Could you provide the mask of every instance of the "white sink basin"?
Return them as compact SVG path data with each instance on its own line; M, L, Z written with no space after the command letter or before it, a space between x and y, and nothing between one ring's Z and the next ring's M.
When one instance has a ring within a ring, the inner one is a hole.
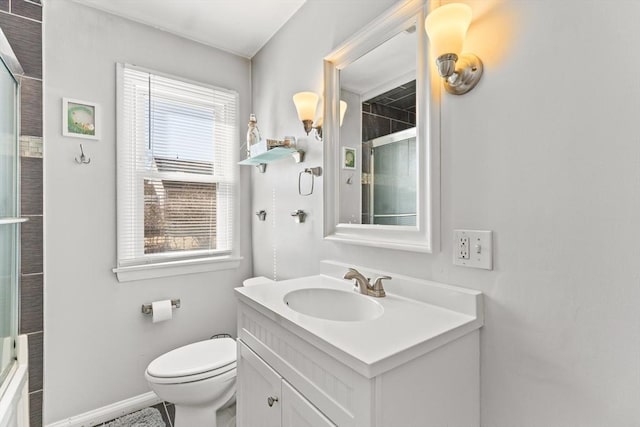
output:
M307 288L305 289L300 289L289 292L284 296L284 303L291 309L299 313L310 316L327 320L342 321L359 321L372 320L382 315L384 311L383 306L379 303L371 298L351 291L344 291L332 289L318 288Z

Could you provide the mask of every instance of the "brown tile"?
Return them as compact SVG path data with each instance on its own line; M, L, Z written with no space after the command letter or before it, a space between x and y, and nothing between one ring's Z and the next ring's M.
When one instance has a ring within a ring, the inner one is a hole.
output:
M37 22L14 15L0 12L0 25L23 68L27 76L38 78L42 78L42 27L41 23Z
M21 157L21 213L24 215L42 215L43 209L43 162L42 158L28 157Z
M163 402L159 403L151 407L157 409L160 413L164 422L165 422L166 426L166 427L170 427L172 425L169 419L169 415L168 414L165 406Z
M368 141L377 137L389 134L391 131L391 123L390 119L383 117L373 115L366 113L362 113L362 141Z
M169 419L171 423L170 425L173 426L175 422L175 408L174 404L165 402L165 404L169 417Z
M381 116L386 117L397 120L406 121L408 120L408 112L395 108L384 105L379 104L371 104L371 110L372 114L375 114Z
M35 275L21 276L20 281L20 333L30 333L41 332L43 329L43 274L33 274Z
M9 12L9 0L0 0L0 10Z
M28 353L29 358L28 362L29 372L29 392L42 390L43 386L43 332L28 334Z
M21 227L21 274L41 273L43 270L43 220L41 216L29 216L27 222L23 223Z
M415 92L402 97L397 99L390 103L389 106L395 108L405 111L411 111L415 110L416 106L416 96Z
M42 21L42 6L32 1L18 0L11 0L11 11L12 13L39 21Z
M43 102L42 93L42 81L26 78L21 79L21 115L20 120L21 124L20 135L33 136L42 137L42 106Z
M30 392L29 397L30 424L30 427L42 427L42 391L37 392L31 393Z
M391 122L391 132L394 133L403 130L413 127L415 127L413 125L405 122L401 122L393 120Z

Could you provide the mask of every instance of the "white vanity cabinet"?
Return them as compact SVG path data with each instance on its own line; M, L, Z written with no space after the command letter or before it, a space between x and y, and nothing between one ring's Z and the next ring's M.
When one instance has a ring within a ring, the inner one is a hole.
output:
M265 362L244 344L241 340L238 344L238 370L237 407L243 409L237 413L237 426L258 427L329 427L336 426L330 421L316 408Z
M481 320L445 309L388 294L383 303L388 320L382 316L376 321L354 322L319 321L294 313L282 303L282 295L304 282L296 279L247 289L236 289L238 300L238 366L237 421L239 427L286 426L402 427L479 426L479 329ZM395 351L399 335L410 334L406 331L394 331L395 325L388 324L395 317L394 311L403 304L415 304L398 315L412 314L412 310L426 310L424 319L412 315L405 328L415 328L418 335L424 330L432 337ZM306 278L303 287L344 286L344 282L319 276L318 280ZM365 354L376 354L377 349L389 356L369 360ZM332 330L344 339L332 342ZM274 405L269 407L269 397L274 399ZM445 294L452 295L451 290L444 288Z

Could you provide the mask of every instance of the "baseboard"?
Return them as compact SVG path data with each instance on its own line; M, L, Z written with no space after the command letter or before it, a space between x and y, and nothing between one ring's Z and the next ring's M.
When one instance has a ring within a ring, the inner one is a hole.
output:
M124 400L62 420L47 425L46 427L85 427L94 426L116 418L156 404L163 401L153 392L149 392Z

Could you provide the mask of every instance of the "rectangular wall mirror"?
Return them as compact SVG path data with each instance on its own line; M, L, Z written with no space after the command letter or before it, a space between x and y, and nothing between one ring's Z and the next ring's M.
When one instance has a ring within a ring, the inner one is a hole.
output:
M427 42L424 26L427 3L420 1L408 0L389 10L325 58L325 171L325 239L347 243L432 253L439 244L439 81L432 82L427 57ZM344 116L340 118L340 101L348 105Z

